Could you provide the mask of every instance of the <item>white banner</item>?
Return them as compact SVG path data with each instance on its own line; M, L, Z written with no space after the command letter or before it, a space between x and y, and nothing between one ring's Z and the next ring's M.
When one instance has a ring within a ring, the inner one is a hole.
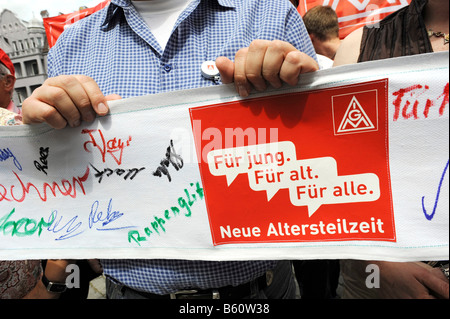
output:
M372 259L396 261L437 260L449 259L449 181L448 177L449 139L449 97L448 52L357 64L303 75L297 88L287 87L242 99L236 96L233 86L221 86L120 100L111 103L111 114L78 128L54 130L45 125L0 128L0 260L79 258L149 258L211 260L312 259Z

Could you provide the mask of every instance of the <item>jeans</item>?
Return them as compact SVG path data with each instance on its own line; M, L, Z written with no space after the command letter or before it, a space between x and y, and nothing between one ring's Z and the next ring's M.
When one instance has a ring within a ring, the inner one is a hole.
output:
M275 269L267 271L266 276L268 284L266 287L260 287L257 280L252 281L250 285L251 289L250 295L243 299L295 299L297 295L297 287L295 278L293 273L291 261L279 261ZM108 299L145 299L145 297L134 290L130 289L119 283L113 281L107 277L106 282L106 293Z

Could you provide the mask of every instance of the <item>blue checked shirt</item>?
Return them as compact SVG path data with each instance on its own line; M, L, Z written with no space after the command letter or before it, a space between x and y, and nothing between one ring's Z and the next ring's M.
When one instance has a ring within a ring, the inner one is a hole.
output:
M130 0L112 0L108 7L78 22L66 29L48 55L49 77L67 74L83 74L92 77L98 84L104 94L118 94L124 98L214 85L213 81L203 78L201 74L201 64L205 61L213 61L220 56L225 56L233 60L236 52L240 49L248 46L254 39L281 40L291 43L298 49L315 58L315 52L300 16L288 0L194 0L178 18L164 52L144 21L133 7ZM276 265L276 261L232 261L226 262L171 260L102 260L104 272L117 281L136 290L160 294L168 294L182 289L193 288L205 289L246 283L260 276Z

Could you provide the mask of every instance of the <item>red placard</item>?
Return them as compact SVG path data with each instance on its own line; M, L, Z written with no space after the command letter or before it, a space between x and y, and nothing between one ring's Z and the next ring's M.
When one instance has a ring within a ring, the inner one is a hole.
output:
M54 46L57 40L62 33L66 27L106 7L109 4L110 0L107 0L100 3L94 7L85 9L68 14L61 15L53 17L45 18L43 19L44 27L45 28L48 42L50 48Z
M359 240L396 241L390 183L387 108L387 80L371 82L335 88L266 97L193 108L190 111L201 175L214 245L244 243L301 242Z

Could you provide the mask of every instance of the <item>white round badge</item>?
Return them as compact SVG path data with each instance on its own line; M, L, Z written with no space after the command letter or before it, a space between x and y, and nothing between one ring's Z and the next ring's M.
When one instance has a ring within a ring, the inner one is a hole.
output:
M201 68L202 76L206 78L207 79L213 79L221 75L220 74L220 73L216 66L215 62L213 61L205 61L204 63L203 61Z

